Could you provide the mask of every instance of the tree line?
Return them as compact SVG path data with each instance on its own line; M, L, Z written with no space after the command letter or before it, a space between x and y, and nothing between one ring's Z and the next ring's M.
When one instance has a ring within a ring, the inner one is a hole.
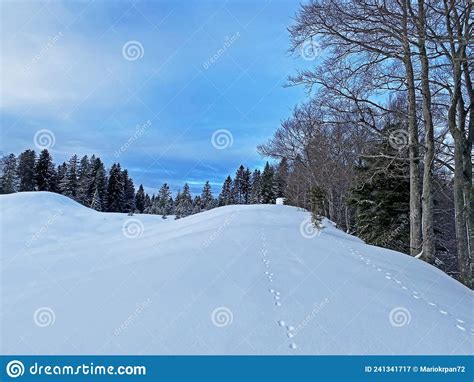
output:
M252 171L242 165L236 171L234 177L227 176L217 197L213 196L210 181L205 182L200 195L193 196L187 183L174 196L168 184L164 183L156 194L149 195L141 184L137 190L127 170L122 168L119 163L113 163L108 172L100 158L93 155L80 158L74 154L68 161L56 166L50 153L45 149L37 155L35 151L27 149L18 156L12 153L1 158L0 193L5 194L26 191L48 191L65 195L84 205L98 211L155 214L166 218L169 214L179 218L217 207L235 204L268 204L275 203L275 198L283 196L287 174L286 159L277 166L270 165L267 161L263 171L256 169Z
M399 249L442 268L450 263L450 273L469 286L473 286L472 247L472 140L474 133L474 102L473 77L474 59L472 0L398 0L376 1L312 0L301 6L289 29L292 51L313 55L313 64L289 77L289 84L306 86L308 97L277 130L273 138L259 147L260 153L273 158L287 158L292 174L290 197L295 204L321 212L348 230L373 243Z

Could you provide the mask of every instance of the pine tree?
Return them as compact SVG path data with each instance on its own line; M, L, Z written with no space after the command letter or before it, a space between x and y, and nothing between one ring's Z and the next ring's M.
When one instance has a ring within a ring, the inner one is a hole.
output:
M107 180L105 167L103 163L100 158L96 158L93 155L90 160L90 164L91 170L90 177L91 181L90 181L88 193L88 197L92 198L97 189L98 196L102 210L105 210L107 205L107 186L108 180Z
M35 166L35 178L38 191L47 191L56 192L57 188L57 183L55 167L53 163L52 158L47 149L43 149L40 154L37 162Z
M34 150L27 150L19 155L18 162L17 173L19 182L18 191L34 191L36 186L35 175L35 170L36 154Z
M135 209L135 190L134 185L132 180L129 176L127 170L126 169L122 171L123 182L124 186L124 200L123 211L126 212L133 212Z
M225 180L223 184L221 192L219 196L219 206L223 206L232 204L234 203L232 191L233 188L232 183L233 183L232 179L229 175Z
M275 197L273 189L274 170L267 161L261 177L261 195L263 204L268 204L275 203Z
M114 163L110 169L108 182L107 189L107 212L124 212L124 185L123 176L120 165Z
M0 194L7 194L16 192L18 188L17 165L17 160L14 154L10 154L4 157L3 156L1 165L2 169L2 174L0 178Z
M157 200L157 214L160 214L164 218L173 213L174 207L174 205L170 189L167 183L164 183L160 188Z
M175 212L176 216L177 219L188 216L192 213L192 197L190 192L189 185L186 183L183 188L183 191L180 193Z
M251 174L249 169L245 169L245 168L242 164L237 170L232 186L232 193L235 204L248 204L250 197L250 176Z
M371 244L377 245L408 253L409 233L409 176L408 161L399 156L403 153L391 147L388 141L384 139L375 143L367 156L362 157L362 163L358 166L356 183L352 190L348 203L356 208L356 228L357 236ZM387 126L387 135L396 127Z
M250 203L254 204L258 204L262 203L261 188L261 174L260 170L256 169L253 173L252 175L251 182Z
M143 212L145 213L149 213L150 212L146 212L151 208L151 204L152 205L150 196L147 194L145 194L145 199L144 208Z
M61 179L59 185L59 189L62 194L71 198L75 199L77 198L78 184L78 178L77 174L78 168L78 160L77 155L74 154L69 160L67 165L67 169L65 175Z
M143 213L144 212L146 200L145 195L144 189L142 184L140 184L140 185L137 192L135 196L135 206L139 213Z
M78 180L77 197L77 201L85 205L90 205L92 201L89 189L90 189L91 181L92 169L91 163L87 155L83 156L79 164L78 171Z
M215 204L214 202L214 198L212 194L212 191L211 186L209 181L206 181L205 185L203 187L200 199L201 205L200 204L200 209L205 210L209 210L213 208Z
M202 205L202 198L198 195L193 199L192 208L192 214L196 214L201 212L203 210Z
M289 171L288 163L286 158L282 158L276 170L274 177L273 191L275 197L286 197L286 188Z
M90 208L91 208L97 211L102 211L102 206L100 196L98 190L99 189L96 189L92 197Z

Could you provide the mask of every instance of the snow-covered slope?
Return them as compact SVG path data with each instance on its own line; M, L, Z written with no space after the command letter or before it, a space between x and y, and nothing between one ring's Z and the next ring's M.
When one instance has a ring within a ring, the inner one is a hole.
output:
M311 230L308 213L289 206L264 205L223 207L180 220L164 219L158 216L99 213L86 208L62 196L49 193L20 193L1 197L1 324L0 353L113 354L468 354L474 352L473 292L426 263L400 253L371 246L338 230L327 221L321 233Z

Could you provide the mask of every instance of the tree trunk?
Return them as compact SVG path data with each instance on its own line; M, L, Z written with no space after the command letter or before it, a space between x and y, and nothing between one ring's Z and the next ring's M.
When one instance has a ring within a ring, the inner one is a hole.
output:
M408 106L408 123L409 145L408 149L409 155L410 196L410 254L415 257L421 250L422 245L421 234L421 209L420 186L420 174L418 154L418 132L416 110L416 93L414 79L414 74L411 54L411 50L408 35L408 7L405 1L403 9L403 38L404 64L406 73Z
M432 179L434 156L434 130L431 107L432 107L429 78L429 65L426 47L426 17L424 5L424 0L418 0L418 20L417 24L419 53L421 65L421 82L422 104L423 115L425 131L425 143L423 179L422 198L422 227L423 247L422 245L423 258L430 263L434 263L435 252L434 235L433 189L432 188Z

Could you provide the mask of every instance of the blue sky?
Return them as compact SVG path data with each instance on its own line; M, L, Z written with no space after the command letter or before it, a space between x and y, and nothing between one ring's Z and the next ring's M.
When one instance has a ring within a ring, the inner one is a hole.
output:
M289 38L286 30L299 6L296 1L94 1L21 1L1 2L1 151L18 153L27 148L34 148L34 138L38 131L47 130L54 135L54 145L49 148L57 164L72 155L100 155L108 166L118 161L129 170L136 184L142 183L151 193L164 182L170 183L175 190L187 181L196 192L207 179L217 185L241 164L251 167L259 167L265 162L256 151L256 146L269 138L279 124L304 97L303 88L284 88L287 77L308 62L288 54ZM217 130L223 141L211 141Z

